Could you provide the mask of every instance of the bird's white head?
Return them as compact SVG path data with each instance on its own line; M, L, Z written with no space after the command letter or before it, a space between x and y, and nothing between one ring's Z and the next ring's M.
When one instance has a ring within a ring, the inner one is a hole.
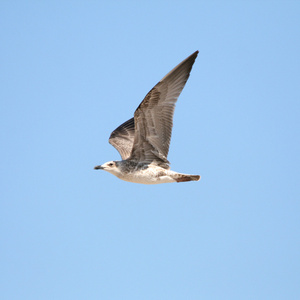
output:
M107 162L101 165L95 166L94 169L95 169L98 170L96 169L104 170L116 176L118 176L120 172L119 167L118 169L117 162L115 161L111 161Z

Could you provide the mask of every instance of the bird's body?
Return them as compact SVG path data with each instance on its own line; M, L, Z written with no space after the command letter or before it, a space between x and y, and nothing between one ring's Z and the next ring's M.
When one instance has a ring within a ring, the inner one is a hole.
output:
M135 183L146 184L155 184L177 182L181 182L195 180L199 180L201 176L195 175L191 175L178 173L161 167L153 164L146 164L141 162L137 162L124 160L120 161L109 162L101 166L94 167L97 169L101 169L106 170L106 168L110 169L110 173L122 180Z
M189 76L193 64L197 56L198 50L171 71L153 88L149 92L134 113L134 117L124 123L112 132L109 141L119 152L123 161L111 161L95 167L95 169L101 169L109 172L121 179L125 181L144 184L154 184L174 182L197 181L200 179L200 175L191 175L179 173L170 170L169 163L167 159L172 131L175 104Z

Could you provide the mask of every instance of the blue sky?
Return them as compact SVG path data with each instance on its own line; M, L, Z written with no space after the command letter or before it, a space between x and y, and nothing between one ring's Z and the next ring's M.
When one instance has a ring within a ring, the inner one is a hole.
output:
M0 282L2 299L300 299L300 202L299 174L300 50L300 1L117 1L109 3L102 1L1 1L0 5L1 147L1 267ZM107 142L111 131L133 116L134 111L148 91L176 65L197 49L199 54L188 82L177 103L169 157L173 171L202 175L201 182L148 186L124 182L108 173L93 170L94 166L110 160L119 160L119 153Z

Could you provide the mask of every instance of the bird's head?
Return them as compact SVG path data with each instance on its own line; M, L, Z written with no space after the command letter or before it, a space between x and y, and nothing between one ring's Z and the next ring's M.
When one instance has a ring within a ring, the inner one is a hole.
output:
M120 172L118 168L117 163L116 161L111 161L107 162L101 165L95 166L94 169L99 170L97 169L108 171L106 172L112 173L112 174L117 176Z

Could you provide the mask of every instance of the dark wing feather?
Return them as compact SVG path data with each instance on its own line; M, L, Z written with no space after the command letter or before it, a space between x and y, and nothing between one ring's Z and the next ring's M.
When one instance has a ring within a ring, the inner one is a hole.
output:
M176 102L188 79L191 70L198 53L198 51L196 51L172 70L149 92L136 110L134 115L135 127L135 132L133 145L130 159L140 161L151 163L151 162L161 166L167 168L169 163L167 159L172 131L173 121L173 116Z
M123 160L127 159L130 155L132 149L134 138L134 133L135 129L134 118L131 118L131 119L125 122L113 131L110 136L109 141L110 144L115 147L120 154Z

